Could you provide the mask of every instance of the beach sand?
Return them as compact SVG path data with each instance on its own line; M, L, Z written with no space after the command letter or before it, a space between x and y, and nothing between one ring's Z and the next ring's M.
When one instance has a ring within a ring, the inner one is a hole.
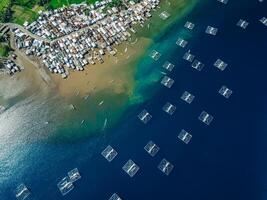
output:
M134 85L134 75L136 69L133 64L136 59L142 55L151 42L151 40L144 38L140 38L135 44L125 43L117 47L118 52L117 52L116 56L105 55L103 64L98 63L94 65L88 65L84 71L71 71L70 75L67 79L63 79L57 75L52 75L53 81L55 81L59 94L64 97L69 97L74 95L78 95L82 97L94 93L94 92L109 89L116 93L125 93L130 94L133 89Z

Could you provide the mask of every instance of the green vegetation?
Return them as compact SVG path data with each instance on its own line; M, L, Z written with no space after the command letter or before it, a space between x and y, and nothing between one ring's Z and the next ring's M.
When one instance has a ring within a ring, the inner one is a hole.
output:
M0 43L0 57L7 57L9 53L10 49L9 46L3 43Z
M12 6L12 22L22 25L25 21L31 22L37 19L38 15L36 11L29 9L29 8L16 5Z

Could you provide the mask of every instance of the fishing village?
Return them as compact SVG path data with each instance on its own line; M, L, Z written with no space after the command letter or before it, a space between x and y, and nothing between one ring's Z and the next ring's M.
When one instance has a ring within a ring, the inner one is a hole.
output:
M4 36L9 35L9 39L12 47L22 53L28 59L36 63L36 66L43 67L53 73L61 75L63 78L67 78L71 71L83 71L88 65L92 65L104 62L104 55L108 55L115 56L117 52L116 46L125 41L130 40L135 31L135 25L143 25L146 20L152 16L152 11L156 9L160 4L160 0L123 1L122 6L110 6L113 0L104 0L90 5L85 3L77 4L73 4L67 7L62 7L54 10L40 11L38 19L30 23L26 21L23 26L11 23L1 24L0 31ZM9 57L2 62L9 74L13 74L24 68L16 63L16 55L12 53ZM167 18L169 13L162 13L162 18Z

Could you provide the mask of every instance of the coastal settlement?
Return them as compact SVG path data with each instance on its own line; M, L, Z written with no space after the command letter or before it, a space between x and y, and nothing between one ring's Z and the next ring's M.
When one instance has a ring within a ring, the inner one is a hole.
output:
M79 4L74 4L70 6L44 12L40 10L38 19L31 23L25 22L22 26L15 24L6 24L0 28L6 32L11 31L15 48L20 50L29 58L37 62L39 66L45 66L50 72L58 74L65 78L69 77L69 70L81 71L90 64L93 65L97 62L104 62L103 57L105 54L116 55L116 50L115 46L131 38L131 34L135 33L134 25L140 24L142 26L147 19L151 17L151 12L158 7L160 0L123 1L123 6L117 7L110 7L111 0L105 0L89 5L85 3ZM11 60L7 60L3 63L8 68L10 72L14 73L21 69Z

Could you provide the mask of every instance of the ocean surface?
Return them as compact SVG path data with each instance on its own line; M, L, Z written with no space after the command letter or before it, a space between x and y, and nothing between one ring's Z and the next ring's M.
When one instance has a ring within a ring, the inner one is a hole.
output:
M41 127L39 121L47 117L51 120L58 115L54 99L44 97L41 104L33 100L34 96L27 97L26 100L16 103L0 116L0 200L15 200L13 190L22 182L31 190L30 200L58 200L62 199L84 200L88 199L106 200L115 192L124 200L163 199L177 200L263 200L267 199L267 163L266 159L267 145L267 92L267 71L266 67L267 27L259 22L260 18L267 15L267 2L252 0L243 1L229 0L228 6L213 0L205 0L198 3L191 12L176 20L159 35L155 35L153 44L148 48L146 56L138 62L136 78L140 80L147 75L156 74L148 84L136 88L136 93L147 93L147 98L143 103L130 106L120 118L118 123L99 134L89 135L80 132L88 131L91 127L81 127L80 122L74 123L63 116L59 126L51 126L50 131L44 123ZM67 172L76 167L80 170L82 178L74 183L75 189L63 197L57 187L57 183L65 176ZM181 57L188 49L205 65L202 71L196 71ZM137 174L131 179L121 168L129 158L141 167ZM118 155L110 164L99 154L109 144L117 150ZM168 177L156 168L164 157L175 166L172 172ZM159 154L152 158L143 149L149 140L153 140L160 148ZM161 85L159 79L162 71L175 80L173 87L169 89ZM191 142L185 146L177 137L181 129L188 130L193 136ZM198 120L198 116L204 110L215 117L209 127ZM153 117L145 126L136 116L144 109L148 110ZM185 89L195 95L195 100L189 105L179 99ZM166 101L173 104L178 108L172 117L161 110ZM217 93L223 84L234 91L228 100ZM229 64L223 73L212 65L219 58ZM188 46L183 49L174 44L179 36L189 40ZM211 36L204 33L208 25L219 28L218 36ZM167 72L161 67L166 60L176 65L172 72ZM163 54L156 62L147 55L154 49ZM237 27L236 22L242 18L250 23L246 30ZM47 137L50 132L59 134L71 132L70 138ZM186 20L195 23L195 29L191 31L182 28ZM18 130L17 123L23 124Z

